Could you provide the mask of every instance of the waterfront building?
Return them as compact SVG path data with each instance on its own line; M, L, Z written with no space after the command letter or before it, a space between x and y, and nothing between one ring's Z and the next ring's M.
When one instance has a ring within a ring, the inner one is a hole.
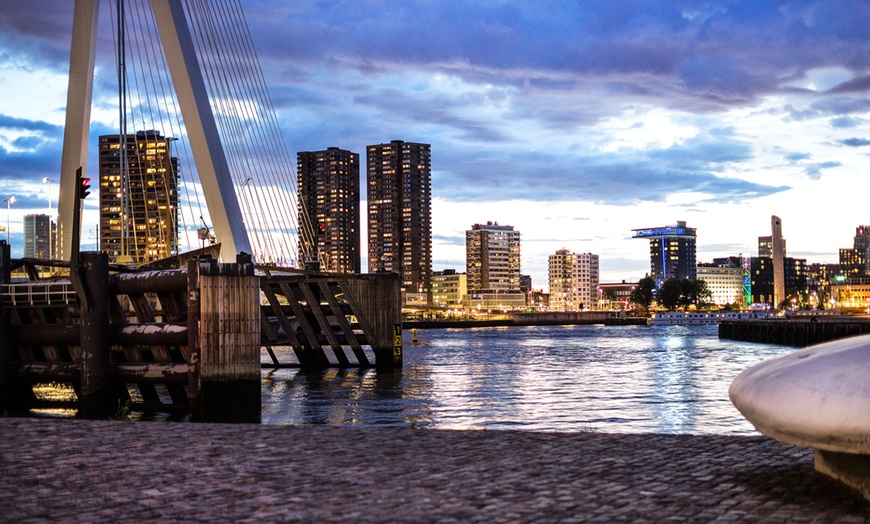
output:
M466 231L466 267L469 293L503 292L521 293L520 282L520 232L508 225L500 225L496 222L488 222L484 224L474 224L471 229Z
M806 292L808 288L808 274L806 260L787 257L783 258L783 276L784 286L783 298L779 299L775 296L773 259L768 257L753 257L750 262L752 302L756 304L767 304L772 307L776 308L787 305L785 301L790 298L796 298L797 294Z
M520 232L514 230L513 226L503 225L491 221L484 224L474 224L471 229L466 231L466 267L469 298L464 302L473 308L484 309L513 309L525 307L526 298L520 286Z
M833 283L830 290L833 307L845 310L860 310L861 313L870 313L870 277L854 277Z
M24 241L24 258L31 258L48 259L53 258L53 251L52 247L55 243L56 237L55 223L51 220L49 215L43 214L28 214L23 217Z
M650 277L654 279L657 288L661 287L662 282L673 277L681 279L696 279L696 229L687 227L685 221L678 221L676 225L632 230L634 234L632 238L649 239L650 267Z
M839 262L843 275L849 278L870 276L870 226L857 226L852 248L844 248L839 250Z
M636 287L636 283L623 281L619 283L600 283L598 287L599 305L598 310L620 310L625 311L631 309L631 294Z
M490 291L470 292L463 299L466 311L481 314L485 313L504 312L515 310L523 310L526 306L526 298L524 294L520 292L502 292Z
M698 263L696 279L704 281L711 294L711 301L718 306L723 306L729 304L742 304L744 300L743 292L744 286L744 271L742 265L729 263L725 264L719 263Z
M587 309L597 310L598 305L599 269L599 256L591 253L580 254L572 253L565 248L548 257L548 269L550 296L549 310L576 311Z
M438 307L462 307L462 299L467 293L467 275L464 273L457 273L455 269L445 269L445 270L433 272L432 279L432 293L434 305Z
M408 294L427 295L431 292L432 240L431 213L431 180L430 145L397 140L387 143L367 146L368 272L394 272L399 274L403 296L407 298Z
M170 150L171 139L164 137L156 129L125 135L104 135L99 137L99 200L100 204L99 239L100 251L107 252L111 263L143 263L175 255L178 249L178 167L177 158L172 156ZM127 170L121 169L126 158Z
M360 250L360 173L359 154L335 147L330 147L325 150L297 152L298 211L301 223L309 223L315 233L315 246L307 246L300 236L299 255L306 261L318 260L320 271L355 274L361 273Z

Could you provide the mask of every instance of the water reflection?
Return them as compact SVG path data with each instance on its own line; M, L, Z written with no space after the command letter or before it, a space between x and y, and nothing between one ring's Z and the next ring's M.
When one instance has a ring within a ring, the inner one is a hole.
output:
M787 347L719 341L715 326L623 327L583 326L551 326L543 327L419 330L417 344L405 339L405 369L391 373L352 370L311 373L285 369L263 373L263 422L269 424L345 424L406 426L459 429L472 428L515 428L540 431L579 431L748 434L754 431L728 401L727 389L734 376L754 363L792 350Z

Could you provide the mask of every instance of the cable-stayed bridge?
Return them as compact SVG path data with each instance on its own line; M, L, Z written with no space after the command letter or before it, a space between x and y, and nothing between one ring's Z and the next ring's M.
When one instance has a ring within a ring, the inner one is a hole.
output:
M309 250L298 248L313 245L314 231L306 212L299 213L294 159L285 143L239 0L76 0L75 6L63 154L61 163L58 231L60 236L59 258L68 259L72 254L75 172L81 166L86 176L95 171L87 165L88 145L96 58L98 35L100 20L111 25L118 87L118 133L123 138L136 131L157 130L171 139L178 159L178 200L179 250L195 249L205 227L219 245L222 258L232 260L239 251L251 254L257 263L285 267L300 267ZM122 209L123 229L133 235L144 227L135 223L130 209ZM129 180L122 175L122 191L132 191Z
M401 301L398 275L391 273L371 275L330 274L300 269L313 253L314 231L303 207L298 207L294 163L283 140L238 0L105 0L76 0L70 61L70 75L61 170L58 229L62 240L57 260L11 259L9 243L0 240L0 412L24 412L41 407L75 407L80 415L104 417L125 405L144 411L180 411L203 420L259 420L260 366L347 367L394 369L402 367ZM104 210L118 213L119 230L131 238L152 232L142 220L161 220L148 212L137 216L131 203L167 207L169 201L135 195L153 180L137 177L151 169L177 175L179 243L198 248L201 230L219 246L221 263L208 257L169 257L176 264L155 269L149 260L110 264L108 252L80 252L81 180L86 175L99 15L106 10L113 28L119 104L117 141L99 145L116 149L118 210ZM179 157L162 165L147 163L159 156L156 136L166 136ZM64 385L74 402L55 399L56 384ZM24 270L26 279L12 280L13 271ZM38 267L52 267L48 279Z

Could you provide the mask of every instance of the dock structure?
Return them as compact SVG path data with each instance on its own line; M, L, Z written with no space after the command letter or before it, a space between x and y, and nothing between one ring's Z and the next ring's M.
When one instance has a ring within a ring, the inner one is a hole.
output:
M719 322L719 338L748 342L768 343L800 347L870 333L870 319L853 317L836 317L789 319L782 318L770 319L723 321Z
M32 408L63 407L78 409L81 416L101 418L125 406L137 410L187 413L192 420L260 421L261 348L270 356L269 366L395 368L402 366L401 317L397 275L338 275L257 271L248 256L240 255L235 263L219 263L212 260L190 260L186 268L138 271L110 266L104 253L82 253L75 271L79 277L11 282L10 271L41 262L9 259L9 245L0 241L0 374L0 407L4 413L25 412ZM62 384L73 389L74 399L58 400L40 397L34 385ZM280 362L273 348L289 346L297 361Z

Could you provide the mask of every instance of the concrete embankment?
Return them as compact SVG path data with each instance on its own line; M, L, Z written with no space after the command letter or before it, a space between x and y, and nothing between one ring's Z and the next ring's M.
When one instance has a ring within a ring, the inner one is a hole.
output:
M619 318L615 312L599 312L560 312L538 313L510 313L487 319L457 319L407 320L403 321L403 329L465 328L478 327L502 327L548 325L574 325L603 324L610 319Z
M870 504L852 490L814 471L812 450L789 446L761 437L578 433L541 433L514 431L446 431L346 426L282 426L0 418L0 485L2 522L226 522L249 521L290 522L653 522L672 520L692 522L868 522Z

